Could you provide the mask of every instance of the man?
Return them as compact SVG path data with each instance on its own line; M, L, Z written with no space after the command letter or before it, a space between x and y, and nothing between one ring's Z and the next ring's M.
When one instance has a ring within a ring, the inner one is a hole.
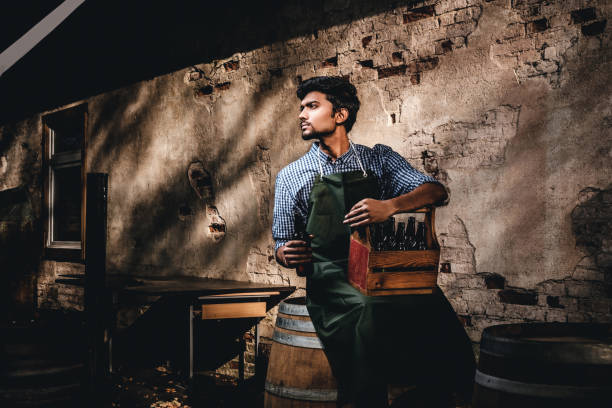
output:
M380 144L370 148L352 143L348 137L360 106L355 87L344 79L335 77L315 77L301 83L296 93L301 101L300 123L303 140L317 139L306 154L280 171L276 180L273 234L276 244L276 260L287 268L309 266L311 271L307 277L307 307L339 385L339 404L353 400L358 406L371 407L387 406L386 383L399 380L427 384L444 382L449 390L454 387L461 370L446 361L453 359L452 351L460 351L465 356L469 344L444 295L424 295L372 297L362 295L347 282L346 273L350 228L384 221L394 214L409 211L442 202L448 197L445 188L434 179L417 171L392 149ZM310 244L303 240L292 239L296 229L304 230L313 238ZM473 377L473 358L470 348L468 357L461 357L469 367L466 372ZM457 335L457 341L448 346L449 334Z

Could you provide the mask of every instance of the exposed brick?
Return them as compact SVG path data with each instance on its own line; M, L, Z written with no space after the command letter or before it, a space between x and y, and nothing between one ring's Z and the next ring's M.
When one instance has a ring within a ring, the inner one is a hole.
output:
M571 17L569 14L563 13L565 14L555 15L550 17L549 20L549 24L551 28L567 26L571 23Z
M602 271L595 269L589 269L580 267L576 267L573 274L573 278L577 280L603 281L605 279L605 275Z
M528 321L545 321L547 308L543 308L536 306L530 305L508 304L505 306L504 317L506 318L527 320Z
M559 310L555 310L551 309L546 312L546 321L549 322L566 322L567 320L567 313L563 311Z
M462 299L455 298L449 299L449 301L456 313L467 313L469 309L468 310L468 305L466 301Z
M441 0L434 5L436 14L442 14L446 12L463 8L467 7L467 0Z
M472 248L462 248L446 247L444 249L443 256L444 260L450 261L453 263L458 262L465 263L469 263L473 261L474 251Z
M575 10L571 12L571 20L573 24L581 24L586 22L591 21L596 19L596 12L595 8L586 8L584 9Z
M543 294L547 295L558 296L565 296L567 293L565 284L561 282L553 281L546 281L538 284L538 291Z
M567 287L568 295L574 297L589 297L594 295L593 290L593 285L585 282L577 281L567 282Z
M449 37L463 37L467 36L473 32L476 27L476 24L473 20L468 22L463 22L450 25L446 27L446 35Z
M522 289L505 289L498 293L500 299L503 303L523 305L537 305L538 294L533 291L526 290Z
M427 7L422 7L409 10L403 16L403 23L405 24L425 18L427 18L435 15L435 11L433 6L425 6Z
M485 314L489 316L503 317L505 313L505 308L503 304L497 303L491 303L486 305L485 310Z
M583 323L587 322L587 323L591 321L590 315L586 313L574 312L569 312L567 316L567 321L570 323Z
M455 15L455 22L463 22L478 18L479 17L481 12L480 7L469 7L469 8L458 10Z
M406 72L406 65L398 65L400 66L396 66L385 68L378 68L378 78L381 79L393 76L404 75Z
M600 34L604 32L606 26L607 20L603 20L603 21L594 22L594 23L587 25L582 26L581 31L583 35L588 36L594 36Z
M439 18L439 24L442 26L447 26L455 23L455 13L444 13L446 14L442 14Z
M544 53L543 55L544 59L548 60L552 60L557 58L557 51L556 47L547 47L544 49Z
M502 32L502 38L506 40L515 38L520 37L525 35L525 25L521 23L514 23L507 26L506 26Z

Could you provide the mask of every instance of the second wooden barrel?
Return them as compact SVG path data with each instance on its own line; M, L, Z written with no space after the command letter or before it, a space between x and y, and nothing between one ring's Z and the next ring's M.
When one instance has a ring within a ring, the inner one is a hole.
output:
M11 323L0 327L0 407L50 407L83 407L82 383L86 373L83 361L85 341L80 326L61 319L42 321L34 321L23 323Z
M337 398L337 385L320 341L317 336L306 307L306 301L304 297L299 297L286 300L280 303L271 350L265 386L264 406L268 408L303 407L314 408L335 407Z
M477 408L586 407L612 407L612 324L530 323L492 326L484 330L481 343L479 363L475 378L475 387L473 407Z

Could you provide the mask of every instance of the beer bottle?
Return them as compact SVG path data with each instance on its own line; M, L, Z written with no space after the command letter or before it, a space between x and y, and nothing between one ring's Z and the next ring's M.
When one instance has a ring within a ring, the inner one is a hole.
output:
M383 239L382 250L386 251L393 250L395 246L395 233L394 229L395 225L395 221L394 217L391 217L385 221L383 227L384 235Z
M299 226L296 222L295 231L293 235L293 240L298 240L305 241L307 246L309 247L311 243L310 235L306 232L304 227L300 224ZM300 264L296 266L296 272L298 276L303 277L309 276L313 270L313 266L311 262L307 264Z
M425 223L423 222L419 222L416 234L417 248L415 249L422 250L428 249L427 248L427 246L425 234Z
M409 217L407 226L405 232L405 236L404 238L406 250L413 250L417 247L415 231L416 229L416 221L415 217Z
M398 222L397 226L397 230L395 236L395 250L402 251L406 250L405 239L405 223L403 222Z

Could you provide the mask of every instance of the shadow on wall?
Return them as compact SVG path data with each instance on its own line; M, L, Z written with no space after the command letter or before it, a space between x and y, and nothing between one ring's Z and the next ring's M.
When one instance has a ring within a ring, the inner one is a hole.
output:
M257 198L231 206L241 208L244 213L233 217L246 221L240 223L239 230L225 230L224 214L219 214L214 200L233 190L255 167L260 166L261 151L283 143L279 140L261 140L265 135L245 136L255 134L254 123L268 99L279 100L274 92L256 92L240 100L240 105L233 107L230 125L213 123L214 118L201 119L205 109L192 101L192 89L184 85L176 105L166 105L163 100L175 95L173 78L157 78L154 83L144 83L100 97L90 105L90 150L88 159L91 171L110 172L109 201L109 233L111 241L116 238L117 242L109 242L109 249L114 248L117 252L111 253L122 272L162 275L175 274L206 274L208 266L220 260L227 261L228 269L238 266L243 269L252 244L269 235L269 208L260 208ZM208 236L193 227L205 215L208 222ZM180 150L186 160L176 159L165 161L172 150ZM257 215L261 211L268 215L263 229ZM208 125L213 129L202 132L195 130ZM235 279L245 271L231 271ZM172 123L163 125L163 118L169 116ZM268 185L274 182L268 177ZM255 194L267 194L256 190Z
M607 284L612 285L612 183L604 189L589 187L582 190L579 197L580 203L571 213L572 225L573 232L576 238L576 245L584 250L593 260L598 269L604 276L604 280Z

